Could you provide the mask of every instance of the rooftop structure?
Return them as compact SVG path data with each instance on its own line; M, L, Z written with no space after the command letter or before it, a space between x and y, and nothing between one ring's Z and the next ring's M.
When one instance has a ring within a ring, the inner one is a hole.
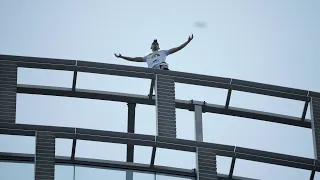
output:
M236 160L241 159L303 169L310 170L310 180L314 179L315 173L320 171L320 140L319 136L320 118L320 93L311 91L271 85L234 79L179 72L109 64L98 63L74 60L70 60L0 55L0 134L27 136L34 136L36 140L36 149L35 154L0 153L0 160L19 162L35 162L35 180L54 180L55 163L115 168L170 174L202 180L213 179L238 179L249 180L249 178L233 176ZM128 129L127 133L78 128L32 125L16 123L16 93L72 97L124 102L128 104ZM227 145L203 142L202 113L214 113L242 117L312 129L313 134L315 159L306 158L283 154ZM77 88L77 72L84 72L150 79L150 88L146 90L146 95L141 95L82 89ZM284 115L234 107L229 106L233 91L240 91L301 101L306 102L300 118ZM17 84L17 67L60 70L73 72L73 82L70 88ZM127 145L127 162L121 162L81 158L76 158L75 154L77 146L77 140L85 140L118 143ZM179 100L175 98L175 82L217 88L228 89L228 94L224 106L191 100ZM196 153L196 169L183 169L159 166L154 166L157 148L171 149ZM154 105L156 109L157 129L157 136L139 134L135 134L135 110L136 104ZM194 111L195 135L195 141L177 138L176 123L176 108ZM133 163L134 145L147 146L152 147L152 154L149 165ZM55 138L64 138L73 140L71 157L55 157ZM216 160L217 155L232 157L229 174L218 174ZM306 119L308 105L311 110L311 119ZM127 173L127 179L132 179L132 172ZM155 96L152 95L155 90Z

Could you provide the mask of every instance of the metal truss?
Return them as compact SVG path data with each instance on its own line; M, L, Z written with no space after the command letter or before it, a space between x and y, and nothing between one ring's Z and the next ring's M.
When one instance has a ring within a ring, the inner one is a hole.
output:
M196 174L194 170L192 170L177 168L161 166L150 166L146 164L135 163L129 162L125 162L105 160L101 160L86 158L76 158L73 160L70 159L70 157L62 156L56 156L55 161L56 165L69 165L93 167L116 169L130 170L140 172L156 173L160 173L184 177L195 178ZM27 163L34 163L34 154L10 153L0 153L0 160L5 162L10 161L10 162ZM234 176L230 179L228 175L218 174L218 179L221 180L256 180L256 179Z
M54 133L56 138L62 138L80 140L97 141L101 142L118 143L123 144L145 146L170 149L191 152L196 152L196 148L199 147L214 149L217 153L217 155L253 161L302 169L320 171L320 161L313 159L294 156L277 153L263 151L233 146L210 143L204 142L200 142L189 140L170 138L148 135L107 131L77 128L62 127L19 124L6 124L0 123L0 134L31 136L35 136L35 133L39 131L50 132ZM71 158L72 156L74 158L75 151L72 150ZM75 148L73 144L73 149Z
M72 139L72 148L70 157L51 157L50 161L56 161L54 163L106 167L172 174L190 177L200 176L196 171L167 167L155 166L154 162L157 148L164 148L198 153L201 149L200 157L205 157L208 152L214 151L213 155L232 157L229 175L218 175L218 179L224 180L228 179L247 180L251 179L233 176L236 159L241 159L302 169L311 171L310 179L313 179L316 171L320 171L320 162L317 157L312 159L251 149L225 145L203 142L202 121L202 113L207 112L260 120L277 123L313 129L314 138L320 136L315 130L320 126L314 119L318 117L317 111L311 119L305 119L308 106L320 107L320 93L311 91L271 85L228 78L217 77L173 71L165 71L154 69L73 60L0 55L0 62L6 66L0 68L0 75L4 75L4 79L0 79L0 85L4 84L4 90L0 95L4 97L6 92L10 93L10 99L2 99L3 102L8 102L7 106L0 107L4 109L10 108L11 114L15 109L15 105L10 104L16 99L12 98L12 92L20 93L46 95L93 99L124 102L128 103L128 133L113 132L88 129L20 124L12 123L13 116L0 115L0 134L34 136L44 144L43 150L52 150L53 145L49 143L54 138L61 138ZM152 96L157 76L169 76L173 82L204 86L224 89L228 91L225 105L218 105L202 102L173 99L168 99L166 103L171 103L177 108L195 111L196 141L186 140L161 136L142 135L134 133L135 104L156 105L156 98ZM146 96L140 95L111 92L80 89L76 87L78 72L83 72L150 79L151 83ZM296 100L305 102L302 114L300 118L278 114L233 107L229 107L232 91L239 91ZM71 88L64 88L18 84L13 86L16 75L16 67L36 68L56 70L73 71L73 79ZM127 144L127 162L108 161L80 158L75 157L77 140L84 140ZM152 147L152 154L149 165L133 163L134 145L147 146ZM0 160L6 161L35 162L34 154L0 153ZM1 122L2 117L6 118ZM199 179L206 179L205 176ZM46 136L51 137L47 140Z
M158 74L169 75L174 77L175 82L204 86L234 90L278 97L304 101L308 101L308 97L311 96L320 98L320 93L311 91L278 86L259 83L233 79L188 73L173 71L163 71L156 69L151 69L138 67L118 65L102 63L90 62L74 60L68 60L48 58L25 57L21 56L16 56L0 55L0 60L7 61L15 61L19 67L50 69L71 71L78 72L88 72L93 73L115 75L142 78L153 79L155 73ZM75 85L76 79L74 78L73 82ZM74 73L75 77L78 74Z
M59 96L72 97L93 99L114 101L132 103L150 105L154 105L155 101L154 97L139 95L123 93L112 92L92 90L77 89L73 91L72 88L50 87L46 86L28 85L24 85L18 84L17 89L17 93L35 94L46 95ZM232 107L225 108L225 106L207 103L204 103L203 108L203 112L207 112L228 115L261 120L278 123L296 126L308 128L311 128L311 124L310 119L306 119L302 120L301 118L278 114L247 109ZM180 100L176 100L176 108L184 109L194 111L194 106L192 101Z
M228 93L225 106L210 105L212 106L211 112L216 113L222 113L222 111L231 110L224 114L251 118L276 122L280 119L280 123L310 128L311 126L309 122L305 123L305 118L311 95L313 97L320 98L320 93L311 91L278 86L246 81L234 79L203 75L188 73L173 71L162 71L157 69L153 69L138 67L118 65L83 61L46 58L16 56L0 55L0 61L8 61L15 62L18 67L35 68L58 70L73 71L73 81L71 91L81 92L82 91L76 88L77 76L77 72L84 72L101 74L122 76L151 79L151 85L149 93L149 98L152 98L151 94L153 90L155 74L169 75L174 78L174 82L196 85L218 88L227 89ZM304 101L305 104L301 118L289 117L291 116L278 115L270 113L262 113L247 115L255 111L238 108L229 108L232 91L239 91L264 95L290 99L295 100ZM186 106L181 107L178 102L177 107L182 108ZM154 104L150 100L148 104ZM59 90L70 90L68 88ZM207 108L210 113L210 106ZM60 88L54 88L56 91ZM66 94L62 94L62 96L66 96ZM90 91L93 93L96 91ZM286 122L289 118L290 120Z

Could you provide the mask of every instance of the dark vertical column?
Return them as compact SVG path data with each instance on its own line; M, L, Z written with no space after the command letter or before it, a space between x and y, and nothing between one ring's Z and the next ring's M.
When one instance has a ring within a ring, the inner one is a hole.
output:
M218 180L217 174L216 161L216 154L214 150L212 149L202 148L198 147L197 150L197 180Z
M35 165L35 180L54 180L55 162L55 137L53 133L51 132L38 131L37 133L36 131L36 144Z
M0 60L0 123L15 123L16 117L16 101L17 81L17 66L15 62L9 61Z
M161 75L157 74L156 77L156 89L155 87L156 93L157 125L157 136L161 136L173 138L176 138L176 122L175 101L175 85L173 77L165 75Z
M134 133L135 131L135 112L136 104L134 103L128 103L128 127L127 132L130 133ZM133 162L134 160L134 145L127 145L127 162ZM126 180L133 180L133 172L128 170L126 172Z
M311 98L310 109L311 117L311 121L313 137L314 147L315 159L320 159L320 98L312 97Z
M128 103L128 133L134 133L135 129L135 110L136 104L134 103ZM127 145L127 162L133 162L134 152L134 145Z

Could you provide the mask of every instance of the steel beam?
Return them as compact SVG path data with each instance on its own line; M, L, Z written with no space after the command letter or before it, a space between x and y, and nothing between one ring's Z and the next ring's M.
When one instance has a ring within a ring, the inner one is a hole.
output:
M262 89L251 86L244 86L233 83L235 84L232 85L233 89L233 90L240 91L244 92L257 94L271 96L280 98L293 99L291 100L305 101L308 99L307 94L307 93L301 95L297 94L294 94L286 92L280 91L275 91L271 89L273 88L267 88L270 86L266 85L265 88L267 89Z
M149 99L148 96L128 94L124 93L119 93L103 91L89 90L77 89L74 93L71 88L50 87L46 86L26 85L19 84L17 88L17 93L35 94L48 95L59 96L72 97L93 99L115 101L131 103L143 104L150 105L155 105L155 98ZM267 121L277 123L290 125L308 128L311 128L311 124L309 119L304 120L306 121L301 121L301 118L289 116L278 114L246 109L233 107L229 107L228 109L225 109L225 106L217 105L207 103L202 107L208 112L227 115L235 116L254 119ZM191 110L195 109L194 108L190 101L180 100L175 100L175 104L176 108Z
M0 161L6 162L10 162L25 163L34 163L34 154L17 153L10 153L4 152L0 152Z
M230 179L228 175L218 174L218 180L259 180L257 179L248 178L244 177L234 176L231 178Z
M58 59L50 58L30 57L20 56L0 55L0 61L11 61L17 63L18 67L32 68L49 69L56 70L60 70L73 71L76 64L76 60Z
M100 74L113 75L131 77L141 78L152 79L154 76L154 70L149 68L136 67L130 66L126 66L111 64L101 63L91 62L81 61L77 61L78 63L76 69L77 71L82 72L95 73Z
M72 139L74 138L76 134L75 130L77 129L75 128L66 127L48 126L37 125L23 124L16 124L0 123L0 134L16 135L27 136L35 136L36 131L43 131L54 132L56 138L63 138Z
M253 161L266 163L284 166L303 169L308 170L312 170L315 168L314 161L313 159L305 158L294 156L277 153L272 153L265 151L256 150L245 148L237 147L235 152L237 156L235 156L239 159L249 160Z
M309 96L311 97L320 98L320 92L317 92L309 91Z
M148 172L152 172L168 174L177 176L195 178L196 174L193 170L177 168L161 166L156 166L150 167L149 165L136 163L125 162L106 160L101 160L85 158L76 158L71 161L69 157L61 156L55 156L55 163L61 165L75 165L91 167L109 168L113 168L129 170L135 171ZM7 162L33 163L34 159L34 154L10 153L0 152L0 161ZM237 177L235 176L231 179L228 178L228 175L218 174L218 180L255 180L255 179L246 178L242 177Z
M259 94L264 95L272 96L276 97L285 98L296 100L305 101L308 99L308 94L309 92L305 90L296 89L292 88L278 86L265 84L262 83L252 82L242 80L232 79L232 86L234 90Z

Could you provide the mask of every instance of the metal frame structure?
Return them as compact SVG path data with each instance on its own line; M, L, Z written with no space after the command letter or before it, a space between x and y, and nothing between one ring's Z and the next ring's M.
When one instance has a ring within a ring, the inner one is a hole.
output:
M37 140L36 145L37 149L35 155L9 153L0 153L0 160L30 162L40 163L42 158L49 158L45 156L38 156L42 151L48 151L52 154L52 138L62 138L73 139L71 157L50 157L55 163L72 164L107 167L115 167L127 169L167 173L191 177L195 177L200 180L213 179L249 179L232 176L236 159L242 159L303 169L312 171L309 179L313 179L316 171L320 171L319 153L320 149L319 131L320 123L318 119L318 107L320 93L310 91L277 86L239 80L172 71L165 71L154 69L99 63L71 60L0 55L0 92L0 102L6 102L5 106L0 105L0 134L35 136ZM88 129L18 124L11 120L16 116L11 112L15 111L15 104L13 105L15 98L11 93L21 93L73 97L125 102L128 103L128 133L113 132ZM315 159L306 158L239 147L203 142L202 117L203 112L209 112L254 119L308 128L312 128L314 141ZM140 95L79 89L76 86L78 72L84 72L151 79L149 95ZM300 118L277 114L232 107L229 107L232 91L240 91L295 100L304 101L305 105ZM64 88L16 84L17 71L18 67L36 68L58 70L73 71L73 80L71 88ZM174 85L161 81L165 77L171 78L173 82L220 88L228 90L226 102L224 106L195 101L189 101L173 99L170 93L174 90ZM127 162L96 161L98 160L75 158L77 140L84 140L127 144ZM193 171L174 168L153 166L157 147L197 153L197 170ZM136 104L154 105L163 109L158 115L161 127L156 128L161 132L155 136L134 134L135 108ZM172 108L188 109L195 112L195 128L196 140L192 141L175 138L175 127L171 131L166 132L167 124L175 124L175 113ZM133 145L149 146L153 148L149 166L133 163ZM229 175L217 175L215 167L215 159L216 155L233 157ZM46 179L41 167L35 166L36 179ZM305 118L310 101L311 111L311 120ZM152 96L154 86L156 86L156 97ZM51 163L43 165L49 167ZM209 163L214 163L209 166L205 165ZM166 105L160 107L159 104ZM50 171L52 175L52 166Z

